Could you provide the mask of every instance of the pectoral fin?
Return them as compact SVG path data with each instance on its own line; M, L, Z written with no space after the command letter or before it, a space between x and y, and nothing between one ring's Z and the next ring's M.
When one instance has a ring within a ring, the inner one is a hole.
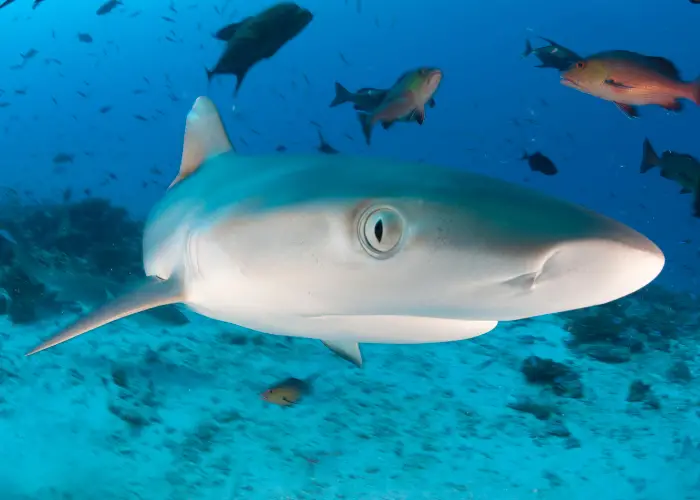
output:
M404 344L427 343L453 341L471 338L488 332L497 326L497 321L486 321L451 319L414 316L363 315L357 316L328 315L310 318L317 323L313 329L318 332L333 332L340 340L323 340L324 344L342 357L360 366L362 362L358 343L369 343Z
M340 357L352 363L361 368L363 362L358 342L348 341L323 341L324 345Z
M165 281L152 278L129 292L97 308L66 327L57 335L28 352L27 356L31 355L64 342L106 324L136 313L164 305L182 302L182 294L179 281L173 279Z

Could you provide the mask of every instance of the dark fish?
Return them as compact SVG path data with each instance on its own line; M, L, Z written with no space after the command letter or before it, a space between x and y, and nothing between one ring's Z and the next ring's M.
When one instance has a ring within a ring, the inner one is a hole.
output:
M282 2L254 16L246 18L240 22L228 25L221 29L214 35L217 39L227 42L226 49L213 69L206 69L209 82L216 74L231 74L236 76L237 80L235 94L237 94L246 75L251 68L261 60L271 58L279 49L296 36L312 21L313 17L311 12L291 2Z
M45 1L46 0L34 0L34 2L32 6L32 9L36 9L39 5Z
M86 33L78 33L78 38L80 42L87 43L92 43L93 39L91 35Z
M109 0L101 6L96 12L97 15L103 15L107 14L112 11L112 10L118 6L123 4L124 3L120 0Z
M557 174L558 170L554 163L550 159L539 152L536 152L530 156L527 152L524 152L520 160L526 160L531 170L541 173L548 176L552 176Z
M661 171L661 177L675 182L681 187L680 194L694 194L693 211L694 217L700 217L700 162L694 157L688 154L678 153L671 151L664 151L660 158L654 150L649 140L645 139L643 145L643 156L640 168L640 173L647 173L651 168L659 167Z
M278 152L285 152L287 151L287 147L283 145L279 145L274 149Z
M27 60L32 58L38 54L38 50L31 48L25 53L19 55L24 59Z
M74 159L74 155L65 153L59 153L54 156L53 161L54 164L60 164L73 163Z
M0 5L0 9L4 8L5 7L10 5L16 1L17 0L6 0L1 4Z
M325 139L320 130L317 130L319 138L319 145L317 148L318 151L325 154L339 154L339 151L330 145Z
M562 46L552 40L542 37L538 37L550 44L549 45L533 49L529 40L526 40L526 47L522 57L525 57L534 54L542 63L535 67L542 68L553 68L562 71L566 70L582 58L579 55L567 48Z
M263 392L261 396L264 401L282 406L290 406L299 402L303 396L308 395L311 390L311 381L317 377L312 377L305 380L301 380L293 377L282 381L274 385L270 388Z
M99 109L99 112L103 114L109 112L112 108L112 106L104 106Z

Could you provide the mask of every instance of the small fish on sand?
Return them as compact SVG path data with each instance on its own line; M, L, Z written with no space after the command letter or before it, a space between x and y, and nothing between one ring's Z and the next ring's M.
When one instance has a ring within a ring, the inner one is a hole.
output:
M231 74L236 76L237 80L235 94L238 92L246 75L253 66L262 60L271 58L288 42L299 34L312 20L313 16L310 11L291 2L281 2L254 16L248 17L239 22L228 25L219 30L214 36L218 39L227 43L226 49L212 70L207 69L207 76L210 82L215 75L222 74Z
M700 161L694 157L688 154L666 151L659 157L653 148L649 140L645 139L643 145L643 155L640 170L641 173L645 173L654 168L659 167L661 171L661 177L675 182L681 186L680 194L694 194L693 211L693 216L700 218Z
M548 43L548 45L536 48L533 48L529 40L526 40L526 47L522 57L527 57L533 53L542 63L536 67L540 68L553 68L561 71L565 71L582 58L573 51L549 39L542 37L538 37Z
M263 392L261 396L264 401L281 406L292 406L299 402L302 398L310 393L311 389L311 381L317 377L313 377L303 380L291 377L280 382Z
M429 102L440 85L443 75L441 69L423 67L404 73L389 91L377 108L367 113L359 112L358 115L367 144L370 145L372 129L376 123L381 123L385 130L392 126L397 121L415 121L422 126L425 118L425 107Z
M700 105L700 80L686 82L681 79L679 71L672 61L661 57L649 56L625 50L614 50L599 53L578 61L568 70L561 75L561 84L614 103L629 118L639 117L637 106L646 105L658 105L668 110L679 111L683 108L679 99L686 99Z
M521 160L527 161L529 166L532 171L539 172L545 175L550 176L556 175L558 172L556 165L547 157L538 151L531 155L526 152L523 153Z

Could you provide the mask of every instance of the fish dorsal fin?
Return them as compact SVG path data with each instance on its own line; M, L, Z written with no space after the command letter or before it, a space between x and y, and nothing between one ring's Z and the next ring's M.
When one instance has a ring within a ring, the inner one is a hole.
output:
M218 111L212 101L206 97L198 97L187 117L182 157L179 173L170 185L169 189L190 175L208 158L234 150L226 133Z
M174 280L162 281L152 278L122 296L110 301L67 326L58 334L27 353L28 356L49 348L104 325L130 315L160 306L182 302L182 294L180 283Z
M680 73L678 69L673 62L663 57L651 56L647 56L647 59L653 68L657 70L660 73L669 78L676 80L680 80Z
M233 38L236 34L237 30L245 23L249 21L252 17L247 17L239 22L229 24L217 31L214 35L216 39L227 42Z

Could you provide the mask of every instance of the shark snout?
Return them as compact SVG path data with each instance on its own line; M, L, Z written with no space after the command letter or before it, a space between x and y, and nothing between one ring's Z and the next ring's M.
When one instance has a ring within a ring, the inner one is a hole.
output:
M644 287L656 278L664 267L665 259L661 250L652 242L640 234L631 231L620 237L583 239L578 241L571 241L556 246L543 264L534 284L534 293L538 293L537 289L549 296L550 300L558 305L554 309L565 310L597 305L612 301L630 294Z

